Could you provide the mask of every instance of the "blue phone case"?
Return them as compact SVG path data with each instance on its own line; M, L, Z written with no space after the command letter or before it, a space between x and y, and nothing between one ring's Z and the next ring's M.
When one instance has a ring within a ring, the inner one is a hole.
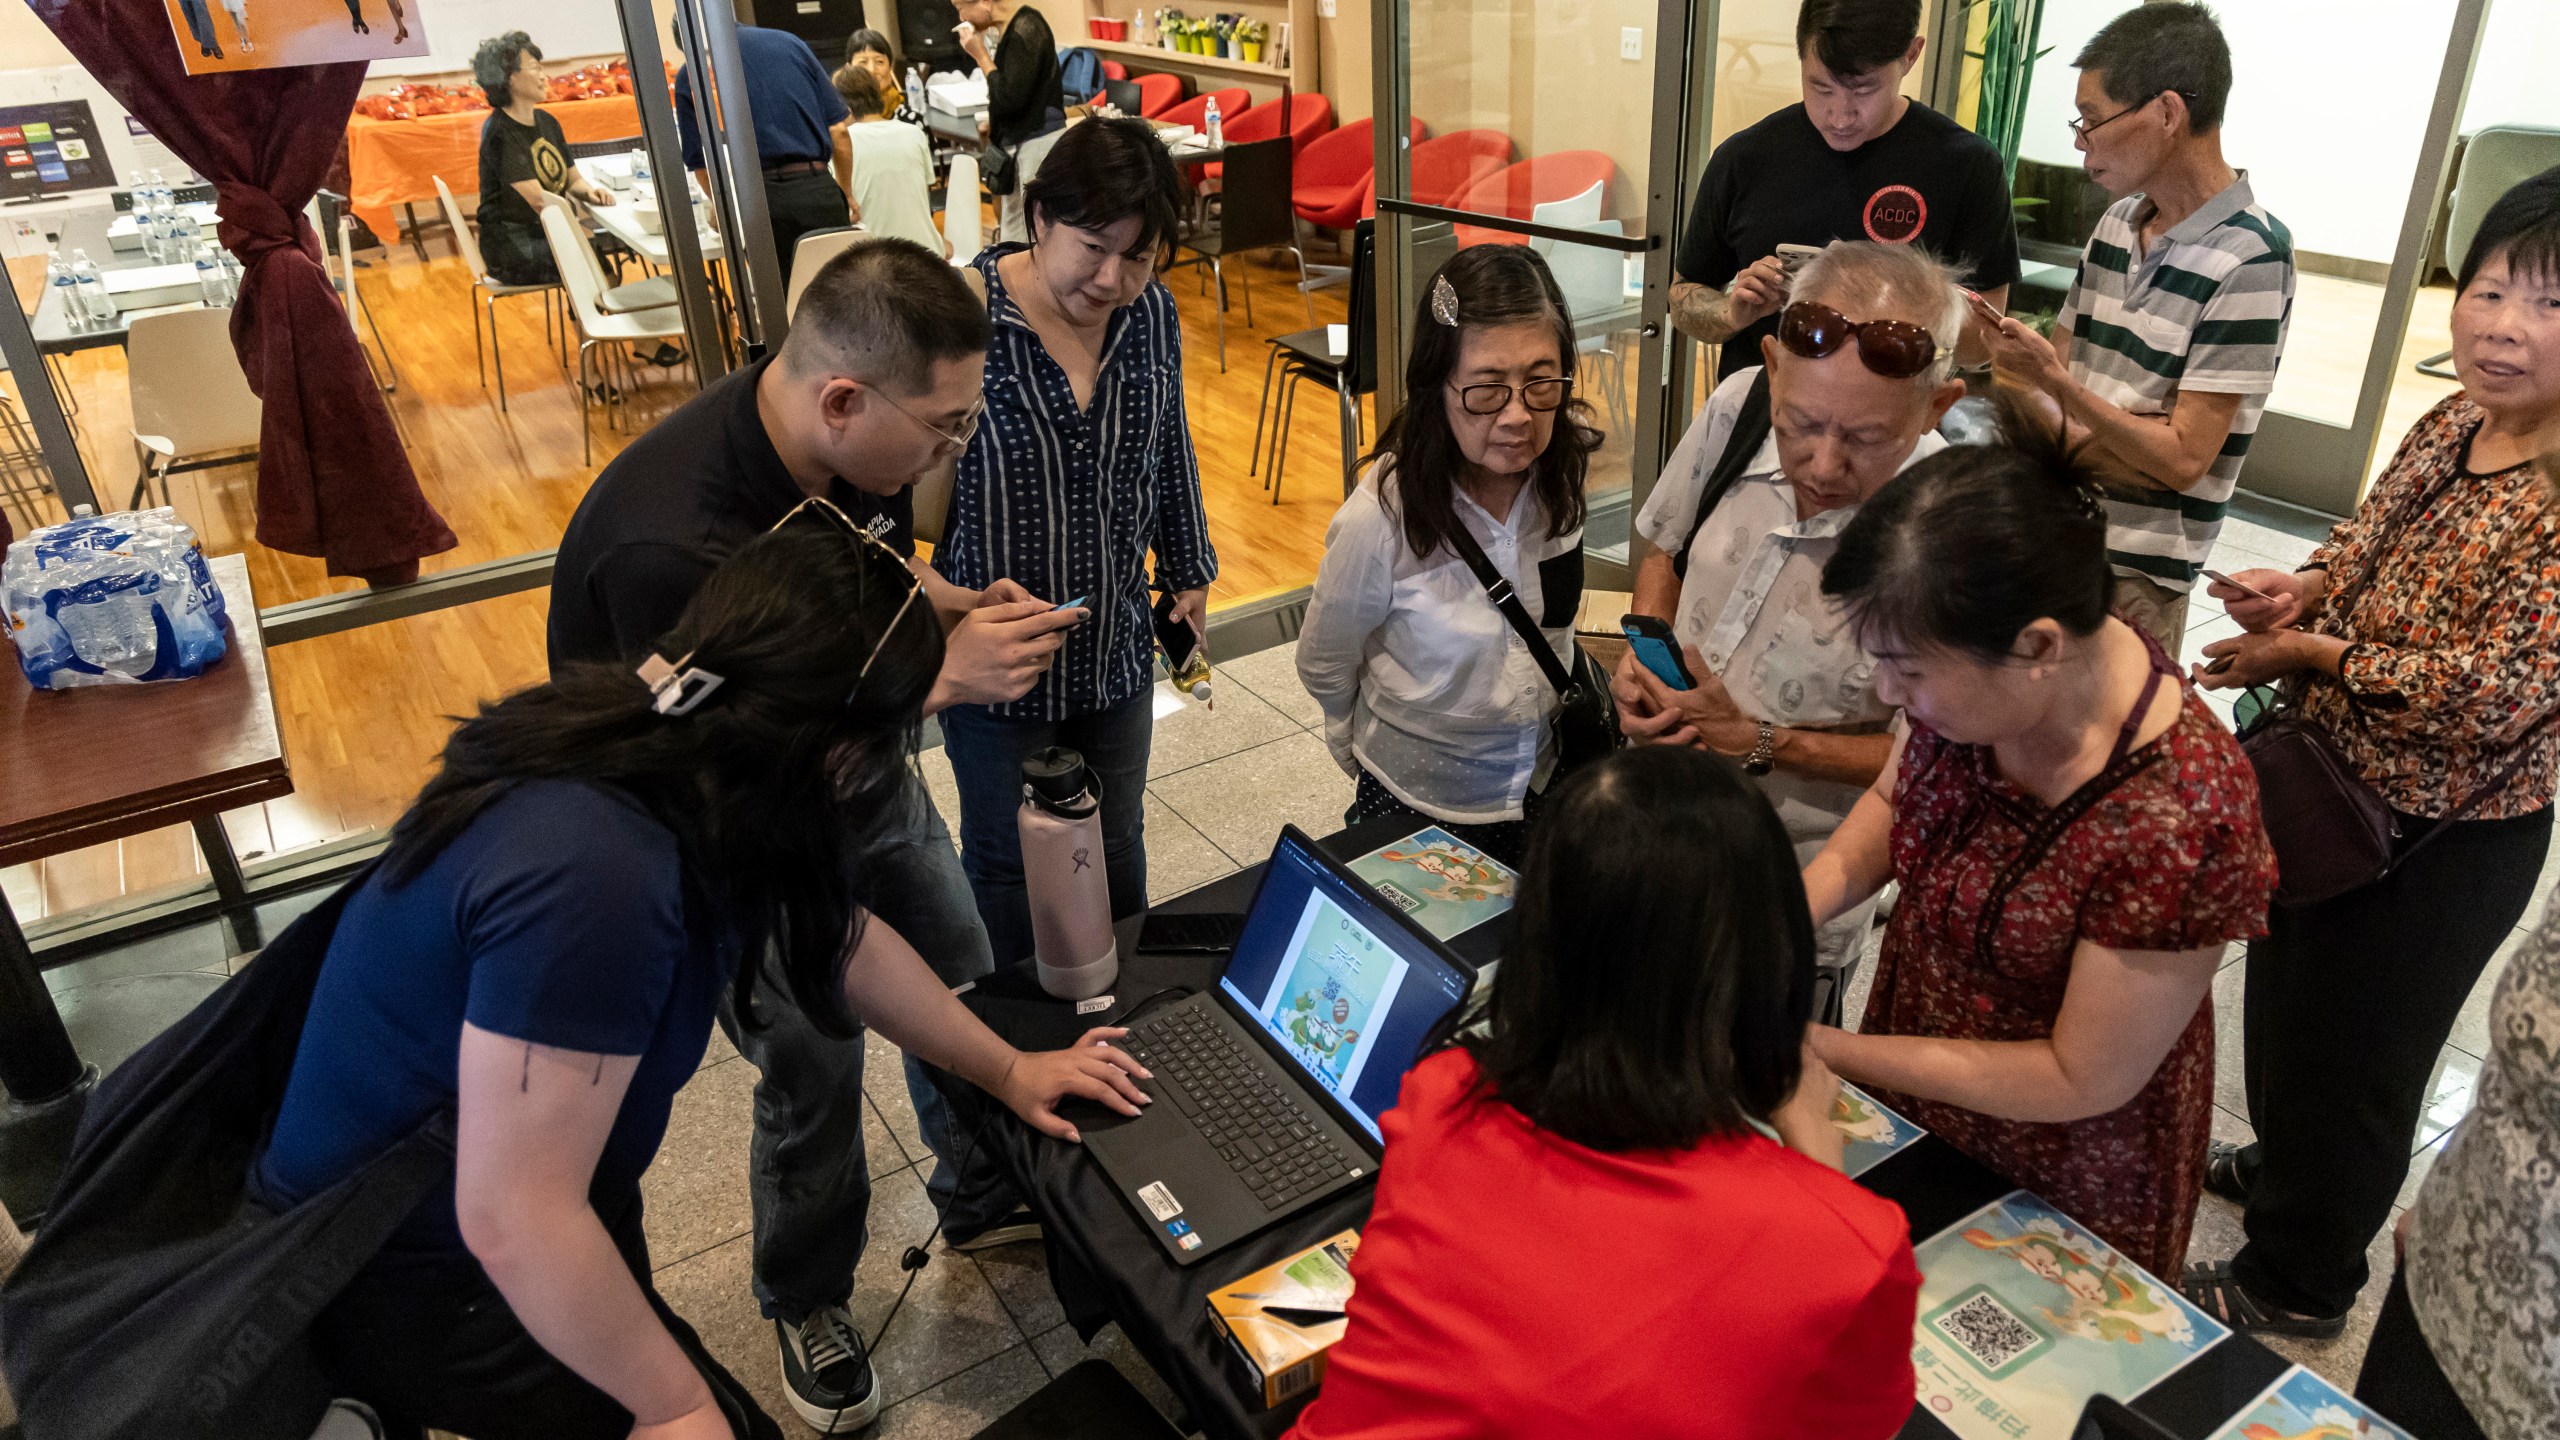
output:
M1653 636L1629 635L1629 642L1640 663L1666 685L1675 690L1685 691L1693 688L1693 682L1683 674L1682 662L1668 644Z

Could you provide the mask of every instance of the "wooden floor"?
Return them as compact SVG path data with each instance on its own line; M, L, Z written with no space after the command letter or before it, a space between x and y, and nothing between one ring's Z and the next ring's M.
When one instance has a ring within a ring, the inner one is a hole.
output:
M509 409L502 412L475 372L468 272L435 241L423 264L407 248L375 253L359 281L400 375L392 403L425 492L462 540L458 549L425 562L428 571L551 548L594 474L632 434L691 394L690 371L650 372L619 434L594 415L595 465L582 463L576 392L548 356L539 302L500 301L498 327L508 357ZM286 646L270 654L296 795L225 817L240 855L253 859L380 827L397 816L426 776L455 715L542 677L546 597L534 592ZM1225 372L1217 366L1212 304L1188 269L1170 277L1186 330L1185 390L1221 572L1212 604L1229 603L1310 583L1340 490L1338 425L1330 394L1303 386L1292 430L1289 480L1276 507L1260 476L1248 475L1268 337L1309 325L1284 260L1240 262L1253 288L1255 325L1246 324L1240 299L1228 316ZM0 871L0 892L27 922L192 879L204 871L191 834L182 827ZM261 605L337 590L319 561L273 552L253 542L252 469L245 464L176 476L171 500L213 553L246 553ZM134 476L122 351L87 350L63 362L85 458L101 495L120 505ZM2420 303L2412 354L2441 349L2443 304L2432 294ZM1614 434L1593 468L1594 488L1625 484L1627 445ZM2393 395L2392 435L2441 389L2421 380L2427 394ZM1312 295L1315 323L1343 321L1346 295L1339 286ZM2288 362L2349 347L2296 344ZM2346 315L2354 297L2317 309ZM41 274L17 276L23 297Z

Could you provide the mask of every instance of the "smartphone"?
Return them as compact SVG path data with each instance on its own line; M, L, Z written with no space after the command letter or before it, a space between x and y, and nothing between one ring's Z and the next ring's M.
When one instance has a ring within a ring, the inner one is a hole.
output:
M1189 665L1200 638L1187 620L1176 619L1172 613L1179 597L1171 592L1164 592L1153 607L1156 636L1172 673L1178 674Z
M1998 328L2006 317L1983 296L1968 289L1962 292L1970 311L1986 325Z
M2208 579L2232 586L2241 590L2251 597L2269 603L2278 603L2277 598L2219 571L2208 568L2201 571Z
M1687 669L1680 647L1669 626L1657 617L1630 614L1622 617L1622 630L1639 662L1666 685L1675 690L1685 691L1696 689L1696 681Z
M1075 599L1063 602L1053 607L1053 612L1081 608L1087 605L1089 597L1078 597Z
M1150 911L1144 918L1137 947L1142 952L1220 953L1231 952L1243 932L1246 916L1234 913L1169 913Z
M1821 247L1793 244L1780 244L1775 247L1775 253L1781 261L1785 274L1791 277L1808 261L1821 253Z

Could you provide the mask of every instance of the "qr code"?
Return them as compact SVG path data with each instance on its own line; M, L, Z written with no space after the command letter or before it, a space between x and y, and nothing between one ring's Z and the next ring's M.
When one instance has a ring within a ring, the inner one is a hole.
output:
M1378 882L1374 888L1386 899L1407 914L1421 910L1425 902L1419 898L1411 895L1389 882Z
M1993 1373L2038 1346L2044 1338L2041 1333L1988 1292L1978 1293L1937 1315L1931 1323L1981 1369Z

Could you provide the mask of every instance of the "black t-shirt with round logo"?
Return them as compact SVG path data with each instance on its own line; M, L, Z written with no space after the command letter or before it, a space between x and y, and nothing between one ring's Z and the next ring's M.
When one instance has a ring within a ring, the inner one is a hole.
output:
M2020 272L2016 234L2000 156L1990 142L1916 101L1890 131L1852 152L1837 152L1829 146L1797 103L1728 138L1710 157L1677 257L1676 272L1683 279L1718 287L1783 243L1820 246L1838 238L1920 244L1966 272L1969 287L1980 290L2014 283ZM1776 330L1774 316L1745 328L1723 347L1718 379L1761 361L1759 338Z
M533 179L542 190L557 194L566 192L571 173L567 142L557 118L537 108L532 126L519 123L502 111L491 110L484 124L479 152L478 222L484 231L492 224L540 235L540 218L535 210L514 187L515 182Z

